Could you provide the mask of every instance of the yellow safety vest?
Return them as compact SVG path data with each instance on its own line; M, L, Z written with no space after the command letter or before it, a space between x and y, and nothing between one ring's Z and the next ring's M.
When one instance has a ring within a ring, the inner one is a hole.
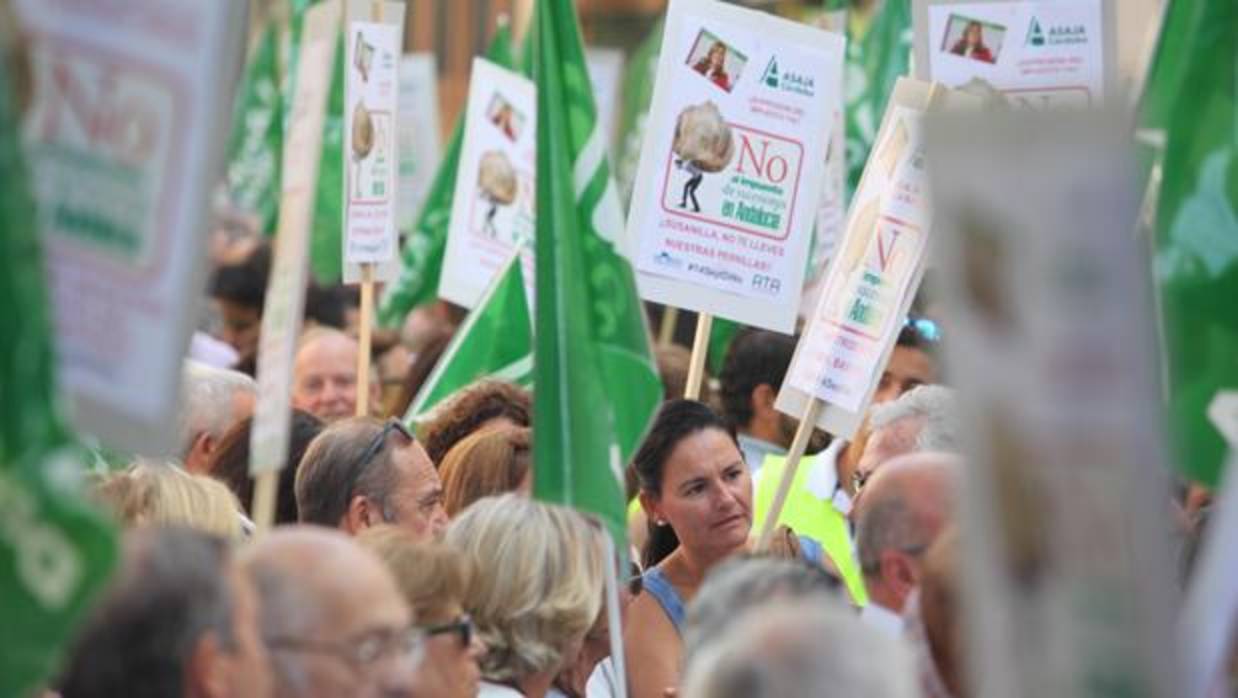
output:
M801 461L777 523L788 526L796 533L819 541L839 572L853 600L861 607L868 603L862 575L851 544L847 519L834 506L830 500L822 500L809 491L806 484L808 475L815 463L815 457L805 456ZM761 466L759 482L754 499L754 530L759 530L772 506L786 463L785 456L767 456Z

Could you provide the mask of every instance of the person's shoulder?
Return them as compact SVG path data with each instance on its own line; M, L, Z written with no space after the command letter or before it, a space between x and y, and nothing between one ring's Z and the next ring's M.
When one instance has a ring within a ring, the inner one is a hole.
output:
M627 610L627 622L624 631L625 638L632 637L638 637L643 640L664 635L672 636L676 633L660 603L648 589L644 589L631 603Z

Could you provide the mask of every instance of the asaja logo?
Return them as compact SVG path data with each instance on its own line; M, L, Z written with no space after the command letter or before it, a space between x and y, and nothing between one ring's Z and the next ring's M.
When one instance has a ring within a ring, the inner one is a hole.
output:
M769 61L762 75L761 80L767 87L785 92L789 92L813 98L815 94L815 87L814 78L789 70L780 70L777 56L773 56Z
M1027 44L1036 47L1086 44L1088 39L1086 26L1080 23L1073 24L1067 23L1051 24L1046 31L1037 18L1033 17L1028 31Z
M1043 46L1045 43L1045 37L1041 26L1037 18L1033 17L1030 26L1027 39L1027 44L1034 46Z
M778 66L776 57L772 57L769 62L763 74L761 79L763 83L772 88L778 89L780 83Z

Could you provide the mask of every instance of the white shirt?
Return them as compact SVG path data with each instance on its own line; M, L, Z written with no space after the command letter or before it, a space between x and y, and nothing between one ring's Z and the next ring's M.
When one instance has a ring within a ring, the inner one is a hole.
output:
M788 451L777 444L745 434L739 433L736 438L745 461L749 467L750 473L758 473L767 455L784 456Z
M493 683L483 680L480 684L480 689L478 694L478 698L524 698L520 692L507 686Z
M870 626L882 631L892 637L902 637L905 629L904 619L898 614L871 600L861 611L860 616L861 620Z
M586 698L614 698L618 691L618 683L613 662L611 657L606 657L597 666L591 675L586 685Z

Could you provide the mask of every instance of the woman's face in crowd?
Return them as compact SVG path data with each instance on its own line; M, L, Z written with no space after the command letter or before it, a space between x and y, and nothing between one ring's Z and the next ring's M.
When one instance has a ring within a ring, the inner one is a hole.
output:
M484 654L485 650L475 632L468 644L464 643L461 634L454 632L434 634L426 639L425 654L418 671L419 684L424 690L424 695L441 696L445 698L475 698L478 694L481 676L478 661ZM449 608L451 612L443 617L424 621L425 626L434 626L456 622L464 612L458 603Z
M749 472L738 448L728 434L718 428L710 428L692 434L677 444L666 462L660 496L654 504L654 516L672 526L684 547L689 550L721 552L732 550L746 544L752 521L752 484Z

